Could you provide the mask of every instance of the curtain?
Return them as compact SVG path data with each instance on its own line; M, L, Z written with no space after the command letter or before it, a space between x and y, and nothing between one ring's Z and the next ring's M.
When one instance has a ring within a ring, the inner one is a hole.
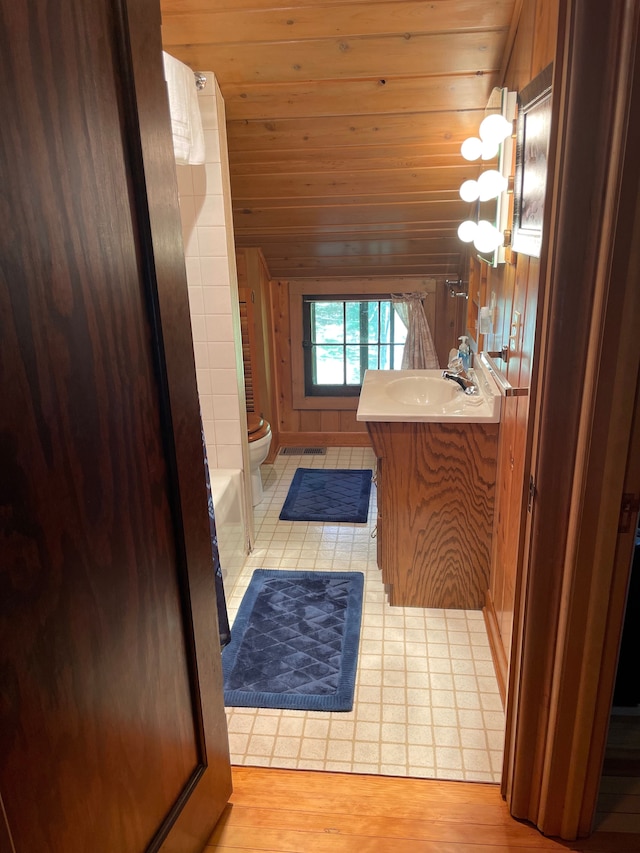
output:
M208 503L209 520L211 543L217 606L217 618L221 649L230 642L231 636L226 603L217 539L217 534L213 501L210 483L210 478L206 445L203 426L201 422L205 477Z
M432 336L424 309L423 300L427 295L422 293L406 293L402 294L390 294L394 309L407 328L408 332L403 354L401 369L438 369L439 365Z

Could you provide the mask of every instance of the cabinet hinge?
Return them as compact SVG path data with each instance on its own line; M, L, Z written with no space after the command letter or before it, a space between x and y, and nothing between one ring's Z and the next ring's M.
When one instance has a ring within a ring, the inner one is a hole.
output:
M640 511L640 495L632 493L623 493L622 498L618 533L628 533L632 523L637 526L638 520L638 514Z
M536 487L533 475L530 475L529 485L528 492L528 497L527 512L531 513L532 509L533 503L536 493Z

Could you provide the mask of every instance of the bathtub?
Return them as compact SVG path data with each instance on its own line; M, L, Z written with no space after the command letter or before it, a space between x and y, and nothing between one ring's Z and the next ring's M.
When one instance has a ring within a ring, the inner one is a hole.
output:
M229 598L245 563L247 552L243 506L243 478L241 469L210 469L211 489L214 507L218 544L226 597Z

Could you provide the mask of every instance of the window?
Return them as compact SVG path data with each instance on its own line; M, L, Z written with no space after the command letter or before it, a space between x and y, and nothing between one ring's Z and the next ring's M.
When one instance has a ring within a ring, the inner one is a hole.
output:
M375 279L370 278L302 279L279 283L275 296L286 293L287 305L274 303L274 326L282 335L282 356L278 381L281 398L291 400L292 410L315 412L304 419L304 430L349 430L350 419L357 409L361 384L365 368L399 368L406 332L397 312L392 309L390 294L398 291L421 292L430 297L425 304L431 328L435 327L436 279L409 277L401 279L381 276ZM290 363L290 376L285 376L286 364ZM312 304L314 315L312 328Z
M400 369L407 332L406 327L394 309L389 297L369 296L347 299L330 296L305 295L303 299L303 333L305 396L358 396L366 369Z

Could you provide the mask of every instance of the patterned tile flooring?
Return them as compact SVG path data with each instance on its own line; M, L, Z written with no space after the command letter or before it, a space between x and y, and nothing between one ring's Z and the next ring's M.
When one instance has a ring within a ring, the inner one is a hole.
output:
M290 522L277 519L296 467L376 468L372 450L361 448L329 448L326 456L278 456L273 465L263 465L264 499L255 509L256 544L233 591L227 590L229 614L232 621L255 568L360 571L365 575L362 627L354 707L350 713L331 713L242 708L227 708L231 755L233 764L484 782L500 782L504 733L504 716L481 612L393 607L388 605L377 567L375 538L376 490L373 486L367 524Z

